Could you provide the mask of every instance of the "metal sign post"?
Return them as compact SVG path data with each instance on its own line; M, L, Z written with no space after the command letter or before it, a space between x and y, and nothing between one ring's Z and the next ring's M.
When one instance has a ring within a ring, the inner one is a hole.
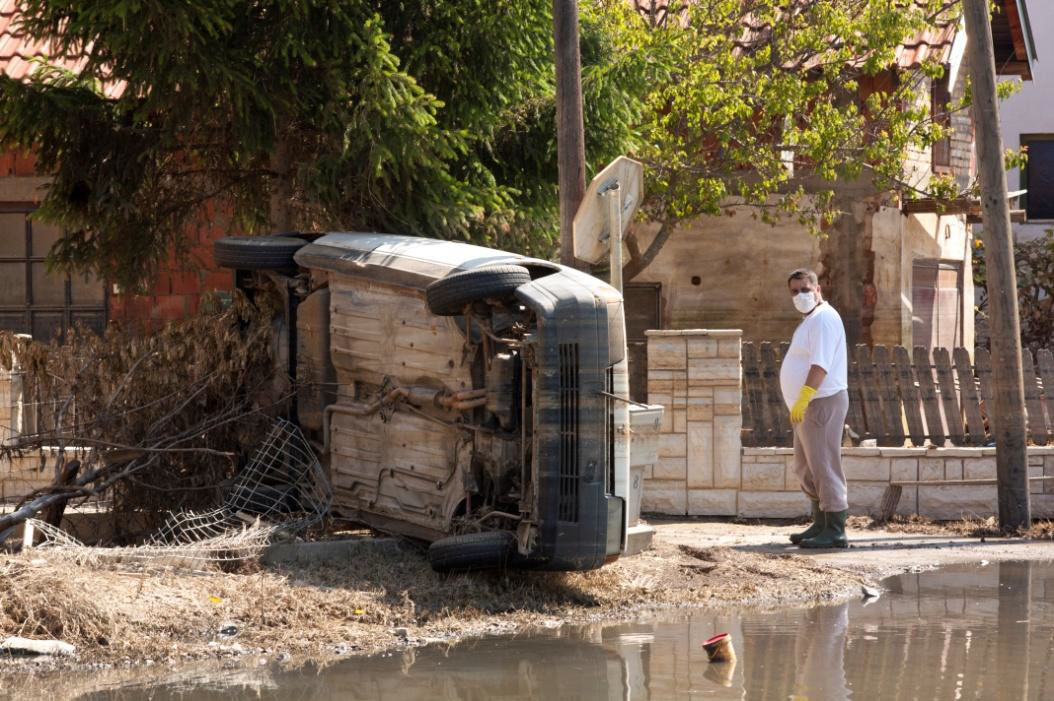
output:
M622 270L623 266L622 245L622 208L620 183L616 181L614 185L605 191L602 195L607 201L607 214L609 238L610 284L622 294L623 286Z
M624 156L616 159L597 175L590 184L574 218L574 247L576 257L591 264L597 264L607 256L610 268L609 282L622 296L623 288L623 236L643 198L643 165ZM634 450L631 429L629 389L628 353L623 343L621 359L612 366L612 390L615 400L612 407L614 436L614 494L624 500L623 521L623 547L629 552L638 552L650 542L653 529L639 522L639 505L643 467L638 468L637 479L632 480ZM661 418L661 407L651 407L651 417L657 415ZM651 453L642 446L641 457L645 458ZM623 300L617 299L608 303L623 306ZM635 504L637 508L631 521L630 512Z

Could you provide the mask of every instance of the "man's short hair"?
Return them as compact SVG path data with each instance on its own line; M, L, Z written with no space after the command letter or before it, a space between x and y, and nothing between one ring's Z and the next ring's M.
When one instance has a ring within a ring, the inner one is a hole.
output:
M787 280L788 287L792 280L799 279L806 279L813 285L819 285L818 277L816 272L810 269L804 268L800 268L791 272Z

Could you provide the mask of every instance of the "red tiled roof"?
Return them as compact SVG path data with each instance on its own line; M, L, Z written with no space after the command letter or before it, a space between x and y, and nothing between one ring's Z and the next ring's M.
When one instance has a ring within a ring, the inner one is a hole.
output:
M913 37L903 43L898 47L896 57L897 65L900 69L907 70L919 67L924 61L934 59L941 63L946 62L960 27L957 19L924 29Z
M19 11L19 0L0 0L0 73L16 80L25 80L45 63L68 69L74 72L80 72L88 62L85 56L60 56L49 41L38 41L25 35L16 24ZM125 89L125 84L122 80L104 84L104 92L107 97L114 98L119 97Z
M947 61L959 27L958 16L953 3L949 3L932 25L904 41L896 50L896 67L902 70L917 69L926 59L934 59L940 62ZM756 43L764 41L772 27L768 23L760 21L753 15L747 14L741 19L743 33L736 42L740 49L747 49ZM657 23L666 21L672 0L631 0L636 11L645 19L650 19L653 4ZM677 21L684 23L688 21L688 11L692 6L692 0L674 4ZM801 67L806 70L820 65L824 59L824 55L817 55L810 59ZM832 43L836 43L832 36Z

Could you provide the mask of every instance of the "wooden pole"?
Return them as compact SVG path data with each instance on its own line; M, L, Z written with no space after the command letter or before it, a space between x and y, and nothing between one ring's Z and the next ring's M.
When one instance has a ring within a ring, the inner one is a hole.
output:
M560 222L560 261L566 265L575 265L573 239L573 219L585 192L585 168L584 127L581 85L581 70L577 0L553 0L554 33L556 68L556 109Z
M990 337L993 371L993 403L989 412L997 449L997 482L1000 526L1004 531L1030 527L1031 521L1026 444L1026 427L1021 345L1014 257L1002 142L996 92L996 76L990 18L990 0L962 0L968 39L967 51L972 83L972 106L975 129L985 251L990 315Z

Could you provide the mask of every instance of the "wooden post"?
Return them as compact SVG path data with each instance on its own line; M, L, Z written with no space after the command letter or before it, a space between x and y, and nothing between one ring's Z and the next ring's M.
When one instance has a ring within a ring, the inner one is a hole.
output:
M993 374L993 403L987 410L996 441L999 516L1000 526L1004 531L1031 526L1031 516L1027 467L1025 410L1021 347L1013 248L1002 142L996 92L996 80L989 0L962 0L968 39L967 51L972 83L972 106L975 129L988 286Z
M573 238L573 220L586 188L585 172L584 124L581 85L581 70L578 16L578 0L553 0L554 35L556 67L556 107L560 224L560 262L566 265L575 265Z

